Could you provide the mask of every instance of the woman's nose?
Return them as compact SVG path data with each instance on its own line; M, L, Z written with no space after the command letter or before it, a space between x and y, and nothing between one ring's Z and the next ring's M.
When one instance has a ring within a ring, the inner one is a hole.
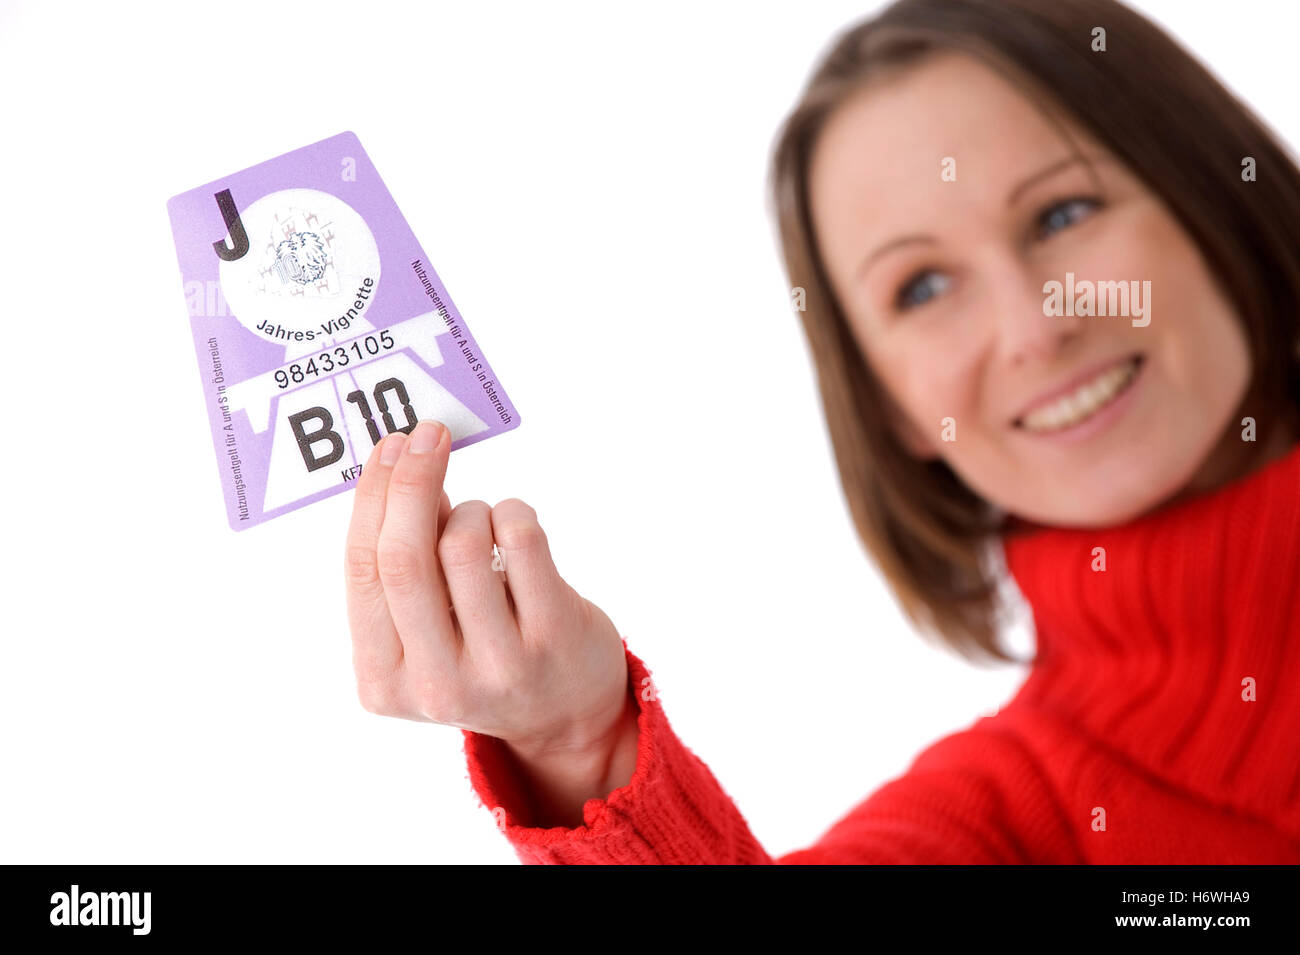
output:
M1047 281L1063 281L1063 276L1047 275L1041 266L1036 266L1008 253L992 267L992 303L998 350L1008 366L1016 366L1032 360L1052 359L1083 331L1083 318L1077 315L1060 315L1044 307L1050 296L1042 288Z

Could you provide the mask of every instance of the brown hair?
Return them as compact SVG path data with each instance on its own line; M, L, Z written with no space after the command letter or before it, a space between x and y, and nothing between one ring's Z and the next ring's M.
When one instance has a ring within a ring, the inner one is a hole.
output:
M902 0L835 38L776 137L769 182L790 286L805 290L801 320L810 344L838 471L858 534L876 559L908 618L969 658L1013 660L998 643L1003 608L992 546L1013 523L967 487L942 460L920 460L907 452L891 425L891 399L871 373L837 304L817 251L807 194L808 161L817 135L835 106L884 70L913 63L927 53L948 49L974 54L1025 89L1045 93L1132 169L1170 207L1204 255L1245 322L1255 373L1239 412L1274 423L1259 411L1282 409L1292 426L1300 403L1300 170L1264 125L1184 49L1144 17L1113 0ZM1257 164L1257 181L1241 181L1242 160L1249 155ZM1092 51L1095 27L1106 29L1106 52Z

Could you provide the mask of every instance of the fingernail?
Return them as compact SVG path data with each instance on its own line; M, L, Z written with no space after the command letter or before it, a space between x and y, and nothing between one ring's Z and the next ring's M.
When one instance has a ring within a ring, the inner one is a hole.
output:
M410 451L417 454L433 453L440 445L444 428L440 422L428 420L418 423L411 436Z
M384 440L381 452L381 462L387 466L392 466L398 461L406 441L406 435L400 431L389 434Z

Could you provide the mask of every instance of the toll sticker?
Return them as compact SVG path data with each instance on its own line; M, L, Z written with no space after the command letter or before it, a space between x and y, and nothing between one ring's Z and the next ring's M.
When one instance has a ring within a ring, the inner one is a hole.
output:
M168 207L230 527L241 530L352 488L373 446L392 431L411 432L419 420L437 419L449 427L452 451L519 426L517 413L355 134L345 132L170 198Z

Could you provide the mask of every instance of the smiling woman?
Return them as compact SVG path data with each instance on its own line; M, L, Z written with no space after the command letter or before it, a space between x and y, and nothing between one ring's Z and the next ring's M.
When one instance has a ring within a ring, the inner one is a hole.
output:
M790 282L808 290L803 322L811 344L840 473L857 528L915 622L964 650L1004 657L997 644L995 551L1001 535L1029 524L1106 527L1243 475L1291 447L1300 397L1300 244L1300 174L1268 130L1174 42L1132 11L1116 3L908 0L844 35L827 55L782 131L773 165L773 184ZM1160 298L1163 321L1120 323L1068 312L1045 320L1043 288L1070 275L1096 283L1138 280ZM1051 415L1050 437L1023 426L1033 411L1084 385L1095 398L1123 369L1130 374L1122 415L1083 395ZM1270 172L1253 182L1240 176L1246 156ZM1244 418L1258 422L1261 441L1241 440ZM958 440L941 441L941 421L956 419ZM1108 49L1093 50L1093 29L1106 28Z
M902 0L835 41L776 140L772 184L790 286L806 289L804 321L843 486L858 532L920 630L970 654L1007 658L999 642L1005 567L1032 609L1038 648L1027 680L1006 707L927 747L904 773L868 797L806 849L771 857L706 766L673 734L641 660L626 652L636 725L584 757L608 771L558 816L544 777L490 735L467 733L470 779L525 862L1300 863L1300 617L1288 601L1300 586L1300 174L1264 126L1173 41L1128 8L1105 0ZM1119 297L1117 282L1140 281L1148 319L1151 290L1161 305L1152 321L1122 322L1081 309L1044 309L1044 288L1074 278Z
M1144 510L1186 479L1191 460L1206 455L1210 433L1221 431L1246 385L1249 363L1243 331L1190 240L1155 194L1068 116L1044 116L998 73L974 57L956 53L930 56L909 72L862 86L826 121L809 158L810 202L819 248L837 302L866 360L902 413L895 422L913 455L945 465L983 499L1020 516L1052 523L1110 523ZM1044 445L1016 423L1049 391L1102 385L1101 377L1131 363L1133 353L1152 355L1123 420L1085 446ZM1091 310L1071 309L1052 321L1044 321L1043 293L1060 274L1073 284L1074 269L1112 283L1123 273L1142 275L1144 287L1159 286L1166 305L1180 320L1139 331L1071 320ZM1138 462L1126 475L1114 475L1115 454L1156 432L1168 434L1168 455ZM955 155L959 173L951 180L901 156ZM907 233L912 241L883 243L864 269L856 265L858 249L892 233ZM911 295L917 280L932 275L944 276L944 287L918 304ZM949 415L957 420L961 439L940 444L938 423ZM1113 491L1099 499L1094 489L1105 471ZM935 123L907 124L913 115L932 116ZM1217 387L1205 387L1211 370L1218 367Z

